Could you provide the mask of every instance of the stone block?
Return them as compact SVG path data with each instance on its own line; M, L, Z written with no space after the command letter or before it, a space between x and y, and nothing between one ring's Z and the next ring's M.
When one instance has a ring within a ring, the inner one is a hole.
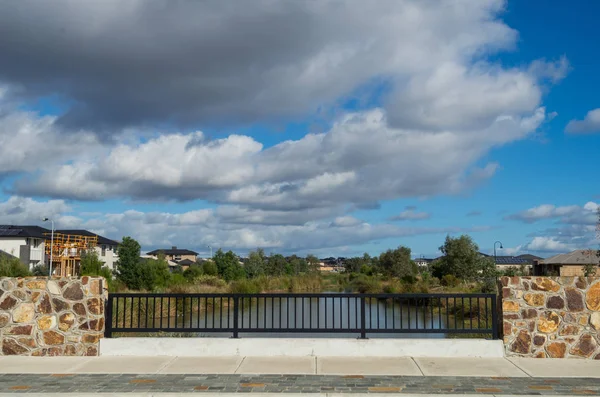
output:
M74 282L65 289L63 293L63 297L68 300L74 301L78 301L83 299L84 295L82 287L80 283L76 282Z
M98 298L94 297L95 298L89 298L87 301L87 306L89 313L97 315L99 315L103 314L104 310L104 308L102 300Z
M567 308L572 312L580 312L584 310L583 296L580 291L575 288L566 288L565 291L567 303Z
M62 331L68 331L73 325L75 321L75 316L72 312L67 312L60 315L59 320L59 329Z
M538 315L536 310L531 308L529 309L525 309L521 311L521 317L524 319L528 319L537 318Z
M596 331L600 331L600 312L595 312L591 314L590 319L590 323L592 326Z
M58 284L57 281L51 280L52 281L48 281L47 286L48 292L53 295L61 295L62 292L61 289Z
M533 344L537 346L543 346L546 342L546 336L544 335L535 335L533 339Z
M54 315L44 315L37 320L38 328L40 330L47 330L55 328L57 324L56 316Z
M98 319L90 320L80 325L79 329L82 330L87 330L102 331L104 328L104 318L102 318Z
M546 348L547 354L548 352L549 357L554 358L564 358L566 353L567 347L566 343L562 342L553 342L549 344L548 344Z
M9 295L4 298L0 303L0 310L2 310L7 311L12 309L17 305L18 301L17 299Z
M101 338L102 338L102 334L84 334L82 337L82 342L85 343L90 344L94 344L98 343Z
M69 303L65 301L62 299L55 297L56 298L52 298L52 303L54 307L54 311L58 313L69 309L70 307Z
M542 313L538 319L538 331L546 334L555 332L558 328L561 322L559 315L556 313L551 311L547 311Z
M31 280L33 281L29 281L25 284L27 288L32 289L45 290L46 288L46 281L44 280Z
M575 283L576 287L580 289L584 290L587 288L587 284L588 285L585 277L577 277Z
M570 349L570 354L583 357L590 357L595 351L597 347L597 342L591 334L583 334L579 339L575 345Z
M9 338L2 338L2 351L3 355L20 355L30 352L27 348L18 343L15 339Z
M531 346L531 337L527 330L521 330L514 341L510 347L510 351L520 354L528 354L530 350Z
M579 324L583 326L584 326L588 325L590 316L587 314L582 314L580 318L579 319Z
M600 281L592 285L588 290L586 294L586 304L589 310L596 311L600 311Z
M528 305L533 306L539 307L544 306L545 302L545 295L541 293L528 293L524 295L524 299L527 303Z
M532 289L534 290L541 291L545 291L558 292L560 289L560 285L554 281L548 278L536 278L532 283Z
M43 293L39 302L37 306L37 312L45 314L49 314L53 312L53 309L51 304L49 295L47 293Z
M43 339L45 344L48 345L60 345L64 344L65 340L64 335L56 331L50 330L51 331L47 331L43 332Z
M82 316L86 316L87 314L85 306L81 303L75 303L73 306L73 310L77 315Z
M14 310L12 315L14 323L27 323L32 321L34 317L34 305L31 303L22 303Z
M562 309L566 306L565 305L564 299L560 296L552 296L548 298L547 302L546 307L550 309Z
M519 312L520 307L518 302L512 301L506 301L506 300L502 302L502 308L504 312Z
M13 297L25 302L30 301L30 297L31 297L30 293L28 290L27 292L23 290L17 289L12 292Z
M14 326L8 327L4 330L4 334L9 335L31 335L33 330L33 326L31 325L17 325L19 326Z
M562 336L567 335L577 335L581 332L581 328L579 326L570 324L565 324L562 328L558 334Z
M0 313L0 328L2 328L6 326L10 321L10 315L7 313Z

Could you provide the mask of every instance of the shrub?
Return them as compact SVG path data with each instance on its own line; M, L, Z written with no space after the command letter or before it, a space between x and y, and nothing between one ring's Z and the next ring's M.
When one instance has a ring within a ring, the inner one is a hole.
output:
M379 293L382 291L382 287L379 281L371 277L367 277L363 275L360 275L352 280L350 285L353 291L356 291L360 293Z
M202 266L202 270L203 274L211 276L217 276L218 274L218 269L214 261L210 260L209 261L205 261Z
M18 258L8 258L0 255L0 277L25 277L30 275L29 269L24 265L20 261Z
M451 287L455 287L459 285L461 281L455 276L451 274L447 274L442 277L441 281L441 285L444 286Z
M202 269L200 266L196 265L192 265L187 269L183 272L183 276L190 282L194 281L203 275Z
M34 266L31 272L33 276L48 276L49 274L49 269L47 266L43 265L36 265L38 266Z
M251 294L255 294L261 292L259 285L253 279L249 280L245 279L235 281L230 284L230 293Z
M227 283L223 280L215 276L203 275L201 275L195 279L195 284L207 285L210 286L219 287L223 287L227 286Z

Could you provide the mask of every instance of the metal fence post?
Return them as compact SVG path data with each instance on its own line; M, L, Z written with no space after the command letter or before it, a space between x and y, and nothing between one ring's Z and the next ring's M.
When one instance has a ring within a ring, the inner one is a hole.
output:
M366 299L364 295L363 294L360 298L361 304L361 334L360 339L367 339L366 336Z
M105 331L104 336L107 338L111 338L112 336L113 320L113 298L109 293L105 306Z
M234 317L233 326L234 327L233 334L233 338L239 338L238 332L239 324L238 325L239 317L239 299L238 295L233 297L234 307L233 313Z
M492 303L491 307L492 311L492 339L495 340L499 338L498 331L498 326L499 326L498 322L499 316L497 302L498 296L494 295L492 299L491 297Z

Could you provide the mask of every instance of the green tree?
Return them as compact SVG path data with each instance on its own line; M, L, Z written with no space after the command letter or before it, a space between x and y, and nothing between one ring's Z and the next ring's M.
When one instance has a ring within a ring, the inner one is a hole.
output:
M203 275L203 272L202 267L196 264L194 264L189 267L183 272L183 275L188 282L192 282L194 281Z
M49 269L46 265L42 264L34 266L31 272L33 276L48 276L49 274Z
M583 265L583 272L586 277L588 277L595 276L597 272L598 268L597 259L596 260L597 251L590 249L589 250L585 250L584 253L589 259L587 263Z
M213 258L217 268L219 274L224 280L228 281L237 280L245 277L245 273L244 269L239 265L239 260L237 256L231 251L224 253L220 248L215 254Z
M344 262L344 268L346 273L359 273L364 263L363 258L359 257L353 257L351 258L347 258Z
M305 273L308 271L308 265L305 259L300 257L293 255L287 259L288 264L286 268L287 269L286 273L290 275L297 275Z
M470 236L464 235L456 238L447 236L443 246L439 248L444 255L435 262L434 269L434 276L440 278L447 274L451 274L463 280L473 280L479 277L483 269L487 262L479 252L479 248L473 241Z
M143 262L141 266L144 272L144 288L148 290L153 290L157 288L163 288L167 286L171 277L171 272L170 274L168 263L163 253L159 253L157 260L151 259ZM178 273L181 277L182 273Z
M25 277L30 275L29 269L26 265L22 264L18 258L9 257L9 256L0 255L0 277Z
M265 273L270 276L281 276L285 274L288 263L283 255L279 254L271 254L268 259Z
M257 251L252 251L249 253L248 260L244 267L246 274L247 278L254 278L264 274L265 272L265 266L266 258L262 249L258 249Z
M116 275L117 279L124 283L129 289L136 290L140 290L144 285L146 276L144 273L144 268L141 263L140 256L141 247L137 241L130 237L124 237L121 243L118 247L118 254L119 258L116 264Z
M211 276L216 276L219 274L218 269L214 261L212 259L210 260L206 260L202 265L202 270L203 274Z
M84 252L81 256L80 265L80 269L81 275L95 276L100 275L101 269L104 264L99 258L98 254L93 248Z
M308 270L311 272L319 272L320 268L319 266L320 262L318 258L314 255L310 254L306 257L306 261L308 265Z
M411 278L415 277L418 272L418 269L415 263L411 259L411 250L407 247L401 246L394 250L388 250L380 255L379 262L380 269L385 275L402 278L406 277Z

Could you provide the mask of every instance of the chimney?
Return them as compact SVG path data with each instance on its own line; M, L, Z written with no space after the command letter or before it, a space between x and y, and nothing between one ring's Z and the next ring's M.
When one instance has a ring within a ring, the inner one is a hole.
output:
M176 250L178 248L176 246L172 246L172 250Z

